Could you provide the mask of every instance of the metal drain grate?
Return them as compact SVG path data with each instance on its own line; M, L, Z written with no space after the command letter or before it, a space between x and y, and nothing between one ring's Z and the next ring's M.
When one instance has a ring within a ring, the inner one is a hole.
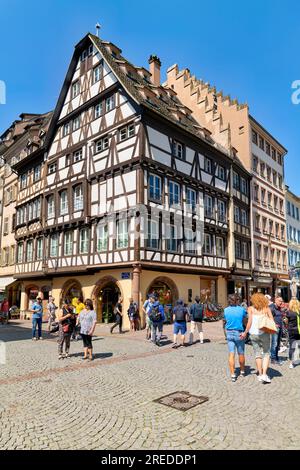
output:
M205 396L197 396L193 395L188 392L184 391L178 391L164 396L153 401L182 411L186 411L209 400L209 398Z

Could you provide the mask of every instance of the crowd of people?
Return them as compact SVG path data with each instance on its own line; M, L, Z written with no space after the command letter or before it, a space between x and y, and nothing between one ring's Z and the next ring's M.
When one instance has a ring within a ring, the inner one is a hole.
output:
M245 344L250 343L253 349L258 380L263 383L271 383L268 373L270 363L279 366L283 364L278 354L283 350L282 345L283 333L289 345L289 368L294 369L296 347L300 339L300 302L293 298L289 303L287 308L280 296L275 297L273 302L270 296L255 292L251 297L249 306L235 294L230 295L228 299L228 306L224 309L223 320L229 355L229 369L232 382L236 381L238 377L235 365L236 353L238 357L240 377L246 376L245 361ZM54 298L50 297L47 305L48 323L48 333L58 332L58 359L68 358L71 340L83 340L83 360L93 360L93 350L92 339L97 319L92 300L88 299L84 301L82 297L64 300L60 309L55 304ZM182 299L178 299L172 309L173 333L173 348L194 344L198 332L200 345L204 343L203 323L205 315L205 304L200 301L200 297L196 296L192 304L188 307ZM145 316L146 339L158 346L162 345L164 324L166 320L165 308L160 302L157 293L151 293L141 308ZM32 341L42 340L43 307L41 298L37 297L31 306L32 320ZM142 325L137 303L130 299L127 311L131 332L141 329ZM120 296L114 308L115 322L110 329L111 335L118 326L120 334L124 333L123 326L123 300ZM1 309L8 310L8 301L2 303ZM187 335L189 339L185 343ZM188 333L188 322L190 326Z
M300 302L293 298L289 303L286 309L283 300L280 296L275 297L274 303L269 295L265 295L261 293L256 293L251 296L250 302L250 306L241 305L237 295L233 295L229 296L229 305L224 311L224 321L229 354L229 367L232 381L234 382L238 379L235 369L235 355L237 352L240 369L240 377L245 376L245 343L248 336L252 345L255 359L258 381L264 383L270 383L271 380L268 374L270 363L279 366L283 364L279 357L279 353L281 346L281 342L284 328L286 330L289 347L289 368L293 369L295 365L295 353L296 347L300 340Z

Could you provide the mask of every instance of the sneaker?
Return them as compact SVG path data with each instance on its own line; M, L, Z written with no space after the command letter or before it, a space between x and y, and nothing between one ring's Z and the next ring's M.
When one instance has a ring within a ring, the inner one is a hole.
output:
M37 341L37 338L35 337L32 338L33 341Z
M245 371L240 371L240 375L243 377L245 377L246 374Z
M263 382L263 375L258 375L257 377L259 382Z
M204 343L203 339L201 342L200 340L200 344L204 344Z
M231 380L232 382L236 382L237 378L236 375L231 375Z
M178 344L177 343L173 343L171 347L176 349L178 346Z
M262 375L262 382L267 383L271 383L271 381L270 377L266 375Z
M58 357L58 359L63 359L63 355L61 353Z
M271 364L278 365L279 366L283 365L283 362L279 360L271 360Z
M295 367L293 363L290 363L289 368L292 369Z
M67 352L65 355L65 358L70 358L69 354Z
M43 340L43 338L41 337L39 337L39 340Z

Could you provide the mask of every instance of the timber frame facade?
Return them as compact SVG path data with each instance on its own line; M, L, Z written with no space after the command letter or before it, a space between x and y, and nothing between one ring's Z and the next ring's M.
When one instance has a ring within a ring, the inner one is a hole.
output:
M227 150L214 142L209 131L198 124L189 108L183 105L173 89L159 84L159 58L150 57L150 66L155 72L134 66L122 57L120 48L89 33L76 47L43 144L27 157L14 164L13 169L19 174L16 214L16 260L15 277L24 284L20 310L26 310L33 292L51 292L59 304L63 297L83 295L94 300L100 322L108 312L104 310L115 301L117 294L123 296L125 312L131 297L141 306L148 292L156 289L169 305L179 296L187 303L204 290L209 290L212 300L226 305L227 281L237 276L245 280L251 273L250 203L250 174L242 165L234 148ZM110 298L106 287L115 290Z

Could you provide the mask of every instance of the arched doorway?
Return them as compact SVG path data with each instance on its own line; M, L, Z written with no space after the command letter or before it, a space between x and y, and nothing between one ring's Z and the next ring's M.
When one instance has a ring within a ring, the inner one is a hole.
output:
M72 279L69 279L63 286L60 296L60 306L66 298L69 302L73 303L74 299L78 299L79 297L83 297L81 284L76 280Z
M100 322L110 323L114 321L114 308L117 302L119 297L123 297L122 293L121 288L117 280L110 276L108 276L98 281L95 287L92 295L97 314L97 321Z
M162 276L154 279L150 284L146 293L147 295L151 294L155 294L162 305L174 305L179 296L178 291L176 284L172 280L167 277Z

